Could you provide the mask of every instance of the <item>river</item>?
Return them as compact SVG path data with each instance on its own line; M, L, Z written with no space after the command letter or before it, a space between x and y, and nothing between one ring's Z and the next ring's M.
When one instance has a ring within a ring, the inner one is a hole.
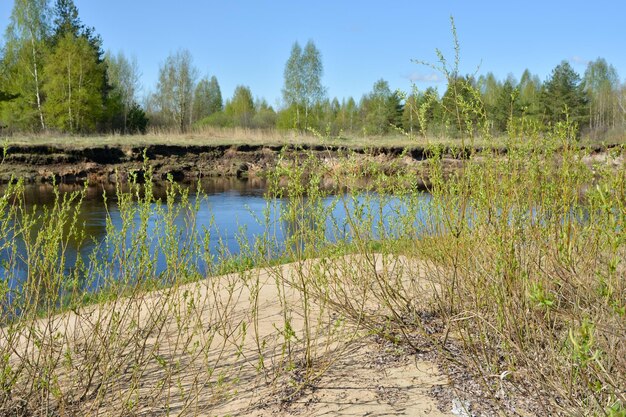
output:
M260 239L263 238L265 256L277 257L285 250L285 241L292 239L297 228L323 229L316 239L332 243L343 239L350 240L354 235L353 228L369 225L358 232L376 238L387 233L404 233L402 224L407 224L406 219L398 220L410 214L412 225L421 220L423 208L414 209L429 199L428 194L420 193L412 214L406 199L369 193L350 195L328 195L319 201L318 207L304 209L299 212L299 219L288 220L289 199L283 198L268 198L266 185L261 181L231 179L209 179L201 182L199 194L196 184L187 186L190 200L183 204L179 195L169 208L166 204L166 183L155 183L153 193L157 201L150 204L150 212L145 222L146 230L144 249L149 252L152 264L148 270L157 275L171 268L172 257L185 261L183 273L196 272L204 275L212 264L243 254L251 254L260 247ZM120 207L115 188L96 185L87 188L76 218L84 233L83 237L70 237L61 248L65 260L63 269L69 275L80 258L84 263L106 261L108 268L121 269L119 248L123 246L129 251L125 258L132 258L125 274L138 275L137 269L132 265L143 261L133 248L136 230L124 230L124 216L128 214ZM10 288L20 287L29 275L26 259L30 256L21 238L15 239L6 232L2 242L14 239L0 254L3 267L0 272L4 279L10 279ZM24 192L24 207L26 211L38 215L51 210L56 200L54 187L50 184L26 185ZM61 194L82 190L80 185L58 185ZM176 212L169 227L162 218L167 210ZM167 227L175 231L175 243L168 242L165 235ZM134 212L131 221L137 225L141 223L141 212ZM91 277L89 287L99 287L98 280ZM89 273L106 274L105 268L96 272L90 266ZM315 211L307 220L307 210ZM314 220L316 216L325 218L322 222Z

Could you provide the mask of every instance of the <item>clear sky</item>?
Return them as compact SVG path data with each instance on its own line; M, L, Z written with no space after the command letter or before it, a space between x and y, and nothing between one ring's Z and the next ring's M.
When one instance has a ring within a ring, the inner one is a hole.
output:
M352 96L357 100L371 89L376 79L385 78L393 89L410 90L412 79L421 90L432 84L442 92L446 86L431 69L412 63L413 59L436 61L435 48L439 48L452 59L449 17L454 16L461 46L461 73L474 73L479 66L479 73L494 72L501 80L511 73L518 79L526 67L544 80L561 60L568 60L581 76L589 60L602 57L615 66L622 80L626 77L626 3L620 0L572 1L471 1L467 0L409 1L299 1L121 0L75 0L83 23L94 27L104 40L104 49L136 56L141 70L144 93L155 88L159 66L169 54L182 47L189 50L201 75L217 75L224 97L230 97L238 84L249 85L254 96L265 97L272 106L280 104L284 65L295 40L303 45L311 38L322 53L324 68L323 82L330 98ZM14 0L0 0L0 30L4 33Z

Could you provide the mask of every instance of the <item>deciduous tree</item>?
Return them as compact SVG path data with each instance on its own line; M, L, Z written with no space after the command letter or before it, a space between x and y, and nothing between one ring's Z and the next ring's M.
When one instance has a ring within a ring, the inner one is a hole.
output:
M198 72L193 65L191 53L187 50L180 50L174 54L171 54L160 67L157 88L154 99L158 111L165 122L166 123L176 127L182 132L186 131L191 122L191 112L194 90Z
M50 29L49 25L50 13L47 0L15 0L6 34L6 42L3 60L3 66L5 70L6 82L4 88L9 96L13 96L14 100L4 105L5 119L10 119L18 128L46 130L46 122L43 110L43 101L42 88L44 80L42 70L47 52L47 47L46 43Z
M68 32L64 37L60 39L44 68L47 81L44 85L46 99L44 110L52 125L61 130L76 133L92 132L96 127L103 110L102 90L104 81L102 63L98 62L97 54L84 37L76 37Z
M510 121L521 115L521 107L519 101L519 90L517 90L515 81L512 77L508 77L500 87L493 107L490 116L497 132L506 132Z
M372 92L362 98L361 110L364 114L365 128L369 134L383 134L388 132L392 126L401 126L402 108L400 98L396 92L392 92L387 81L380 79L374 84Z
M255 113L254 102L251 91L247 86L238 85L236 88L232 99L227 104L225 108L225 113L232 119L235 126L246 127L251 127L253 118Z
M284 100L289 107L294 107L296 116L295 127L300 129L309 127L309 113L314 105L322 101L325 96L326 90L322 85L321 80L323 73L323 66L321 54L313 42L314 41L308 41L303 51L297 41L292 47L292 50L289 58L285 66L283 96ZM301 111L305 119L301 121Z
M135 58L129 59L121 52L114 56L111 52L106 52L105 57L107 76L110 87L107 104L111 109L111 111L117 114L120 119L120 123L114 123L112 127L115 129L119 128L123 133L127 133L128 129L128 116L130 111L137 103L137 92L140 87L140 76L138 64ZM115 118L116 114L111 116Z
M253 119L253 127L258 128L266 129L276 127L277 115L273 108L269 105L265 99L257 99L254 104L255 112Z
M194 93L193 110L193 122L201 120L213 114L222 110L223 105L221 91L216 77L212 76L210 80L206 77L200 80L197 85Z
M607 63L604 58L600 58L589 63L585 72L583 79L583 88L589 99L589 120L590 128L593 133L603 132L610 128L615 127L619 113L618 95L620 86L619 77L615 68Z
M537 118L541 116L541 99L540 95L542 88L542 83L538 76L532 74L527 68L523 73L518 84L519 94L519 105L524 115L533 118Z

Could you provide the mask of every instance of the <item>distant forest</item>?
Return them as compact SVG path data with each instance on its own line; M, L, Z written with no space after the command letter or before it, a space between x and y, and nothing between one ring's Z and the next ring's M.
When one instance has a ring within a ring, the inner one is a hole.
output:
M414 88L408 94L391 90L387 81L380 79L360 98L329 98L322 83L323 69L322 56L312 40L303 47L294 43L284 71L283 105L276 110L262 98L255 98L249 87L240 84L230 98L223 98L218 79L214 76L200 76L189 51L181 50L167 57L160 67L157 84L143 100L139 100L140 74L137 62L121 53L103 52L101 38L93 28L83 24L73 0L15 0L0 56L0 125L5 133L37 133L44 132L82 134L105 133L133 134L144 133L149 129L184 132L205 126L262 129L282 129L313 130L330 135L385 135L399 130L425 136L459 136L465 133L466 126L461 124L459 102L481 113L491 134L502 135L520 119L534 124L541 130L566 119L577 123L581 134L599 139L622 136L626 126L626 85L621 83L616 69L602 58L590 62L581 77L566 60L558 64L544 81L526 69L519 80L512 76L500 81L491 73L478 76L451 73L444 92L429 88L423 91Z

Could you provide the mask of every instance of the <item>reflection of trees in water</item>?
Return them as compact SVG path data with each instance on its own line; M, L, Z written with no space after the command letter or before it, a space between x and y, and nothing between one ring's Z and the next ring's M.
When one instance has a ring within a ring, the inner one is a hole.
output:
M117 212L116 204L118 191L125 193L131 189L127 184L121 184L118 189L115 184L101 184L85 186L78 184L58 184L56 186L61 196L74 192L84 191L85 195L81 205L81 210L77 213L79 225L84 225L87 244L93 241L101 241L106 235L106 223L108 212ZM242 196L263 196L265 184L264 180L247 181L231 178L206 178L197 183L186 183L181 186L188 189L190 195L194 195L198 189L198 184L202 193L206 195L218 194L233 191ZM45 209L49 209L55 202L54 184L30 184L24 187L24 197L25 209L30 212L34 211L36 215L41 216ZM166 182L155 182L152 188L155 200L166 201L168 186ZM75 249L82 246L84 242L73 241L68 242ZM68 232L67 227L63 232Z
M301 252L308 248L312 250L325 243L329 230L330 225L337 224L333 219L333 212L334 204L331 203L332 199L312 199L305 197L300 198L288 198L283 201L280 208L280 217L285 237L286 251Z
M84 186L79 184L29 184L24 187L22 205L23 211L37 219L31 229L31 241L36 238L38 233L48 220L44 215L51 210L56 200L55 187L61 197L76 192L84 192L84 197L79 210L75 212L76 224L84 233L71 234L69 222L61 225L63 238L63 249L65 256L65 272L69 274L75 266L79 257L86 266L89 262L89 257L97 248L99 260L107 256L106 249L101 247L107 236L107 219L111 220L113 227L117 230L121 224L117 202L117 192L127 193L131 188L126 184L100 184ZM203 196L217 195L231 192L236 196L249 196L258 197L263 196L265 183L261 181L246 181L230 178L208 178L198 182L181 184L182 189L187 190L192 199L199 188ZM15 239L13 234L8 234L0 239L10 245L0 252L0 260L4 265L11 259L14 265L12 271L8 271L0 266L0 275L4 277L13 274L15 279L23 281L27 274L27 250L23 239L19 238ZM187 209L180 212L174 221L180 229L180 239L186 239L191 231L185 229L194 215ZM164 203L167 197L168 182L155 182L152 188L154 200ZM18 211L17 217L11 220L10 229L17 225L22 221ZM5 193L6 187L0 187L0 193ZM159 230L150 232L158 235Z

